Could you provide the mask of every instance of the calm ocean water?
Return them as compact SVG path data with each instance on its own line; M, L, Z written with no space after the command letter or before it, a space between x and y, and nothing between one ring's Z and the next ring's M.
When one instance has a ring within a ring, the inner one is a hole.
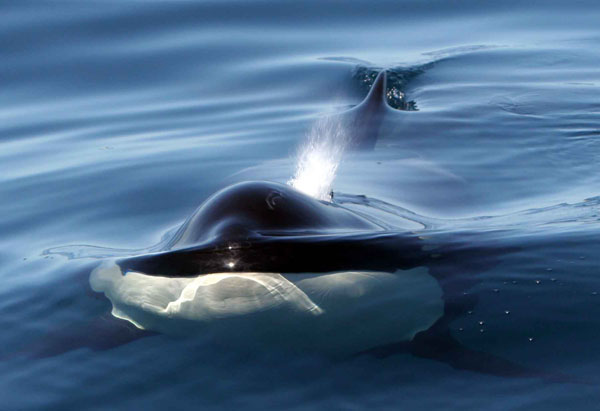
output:
M104 1L0 1L0 330L0 410L153 409L223 408L266 409L600 409L600 334L600 168L600 6L597 1L459 2L435 1ZM396 111L386 117L375 151L345 158L339 166L333 192L367 196L423 218L443 238L466 233L502 244L491 264L479 264L481 256L468 257L447 271L470 269L478 284L464 291L478 298L474 310L450 323L451 332L464 346L553 374L568 376L572 381L553 383L541 378L511 378L453 368L445 363L401 353L383 358L368 356L336 358L311 352L232 347L201 334L186 338L160 334L99 351L75 348L43 359L13 354L44 343L57 329L81 329L110 308L110 301L89 289L89 274L101 261L86 245L128 250L150 248L181 222L208 196L231 183L256 179L286 182L294 175L297 150L323 114L347 109L363 100L375 72L390 69L390 86L405 94ZM90 258L71 259L47 251L60 247L79 250Z

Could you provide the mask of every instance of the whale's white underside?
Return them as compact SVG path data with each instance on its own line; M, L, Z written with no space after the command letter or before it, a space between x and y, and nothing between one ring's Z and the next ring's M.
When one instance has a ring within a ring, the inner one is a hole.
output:
M359 271L337 272L318 274L244 273L227 272L204 275L193 278L175 278L151 276L135 272L122 273L120 267L112 261L107 261L93 271L89 282L95 291L104 293L113 305L112 313L116 317L129 321L139 328L174 335L194 333L215 333L228 342L240 341L245 345L253 343L270 344L342 354L356 352L385 344L413 339L416 333L427 329L443 315L442 289L425 267L392 273Z

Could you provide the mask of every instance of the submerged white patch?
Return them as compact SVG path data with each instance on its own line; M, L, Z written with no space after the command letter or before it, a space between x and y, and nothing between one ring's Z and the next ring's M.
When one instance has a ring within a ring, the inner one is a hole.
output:
M317 304L325 310L325 315L311 320L313 344L319 346L320 350L332 353L349 354L387 344L411 340L418 332L428 329L443 315L442 291L437 281L429 274L425 266L408 270L399 270L394 273L378 272L337 272L317 276L308 274L295 277L295 284L301 289Z
M103 264L93 271L90 278L92 290L104 293L113 304L112 315L131 322L140 328L153 330L169 333L175 331L171 320L185 320L200 323L205 323L229 317L238 317L282 308L314 315L322 314L322 310L315 304L298 288L278 273L218 273L189 278L172 278L147 275L135 272L122 273L118 265L111 261Z
M104 293L113 304L113 316L129 321L139 327L169 334L219 330L223 340L239 341L244 344L273 344L340 354L347 354L390 343L409 340L417 333L430 327L443 313L442 292L436 280L429 275L426 267L393 273L375 272L339 272L320 274L234 273L221 273L202 275L195 278L173 278L150 276L134 272L124 275L114 262L106 262L93 271L89 282L95 291Z

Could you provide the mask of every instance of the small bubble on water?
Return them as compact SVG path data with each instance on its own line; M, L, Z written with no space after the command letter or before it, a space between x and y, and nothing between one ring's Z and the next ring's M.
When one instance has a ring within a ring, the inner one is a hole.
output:
M458 329L459 331L463 331L465 329L463 327L459 327Z
M548 268L547 267L546 271L550 272L554 270L552 268Z
M479 325L484 325L484 321L479 321Z
M473 311L469 310L468 312L467 310L467 314L471 315L472 313L473 315Z
M529 337L528 340L531 342L533 342L534 338L533 337Z
M517 281L516 280L512 280L512 284L517 284Z
M498 293L499 291L499 289L498 288L494 288L493 291L494 293Z
M481 334L482 333L484 332L484 329L481 329L479 330Z
M540 284L542 282L539 280L535 280L536 285L537 284Z
M598 293L597 291L593 291L591 294L595 296L599 294Z
M551 278L552 283L553 282L556 282L556 278Z
M509 316L510 312L509 310L505 310L504 312L507 316L508 314Z

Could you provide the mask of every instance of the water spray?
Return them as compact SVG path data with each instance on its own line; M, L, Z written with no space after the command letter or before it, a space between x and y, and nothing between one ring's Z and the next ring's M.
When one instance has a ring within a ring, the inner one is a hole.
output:
M332 201L332 187L335 176L348 142L348 137L342 122L339 118L325 117L316 122L309 133L307 140L301 147L298 153L296 169L294 175L287 184L304 193L320 200Z

